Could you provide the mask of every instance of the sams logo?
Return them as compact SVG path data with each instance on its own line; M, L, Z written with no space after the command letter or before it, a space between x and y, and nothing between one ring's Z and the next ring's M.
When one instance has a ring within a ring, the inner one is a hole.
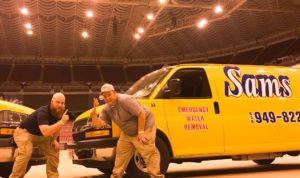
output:
M224 86L225 84L225 94L228 98L229 96L240 97L243 93L250 98L251 96L256 97L273 97L274 94L278 97L292 97L292 91L290 87L289 88L290 82L288 76L281 75L277 78L272 75L266 76L268 75L257 75L247 74L241 75L240 69L238 67L226 66L223 69L225 74L230 81L231 82L225 81ZM230 89L233 88L233 90Z

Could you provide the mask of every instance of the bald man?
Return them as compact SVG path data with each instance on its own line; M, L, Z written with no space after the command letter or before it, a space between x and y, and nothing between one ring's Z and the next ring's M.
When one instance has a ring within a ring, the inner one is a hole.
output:
M52 98L50 104L39 108L25 119L22 120L19 127L16 130L14 134L14 139L18 147L18 154L15 160L12 172L10 178L22 177L25 175L28 162L31 156L32 152L33 145L38 147L42 151L45 156L46 160L46 169L47 177L53 178L57 178L59 176L58 172L59 154L59 143L57 142L57 138L62 127L69 119L67 113L67 109L65 112L65 96L61 93L55 93Z

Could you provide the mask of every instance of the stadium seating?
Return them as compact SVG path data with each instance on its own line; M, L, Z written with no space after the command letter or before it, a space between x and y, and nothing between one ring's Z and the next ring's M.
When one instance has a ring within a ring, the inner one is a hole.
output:
M50 85L29 85L24 87L24 92L50 92L52 88Z
M278 57L281 57L291 55L300 54L300 38L298 39L291 43L291 45L281 54L282 55Z
M103 83L111 83L115 85L117 90L124 93L132 83L136 81L144 75L152 71L163 68L164 64L159 64L136 66L130 65L125 67L121 64L101 65L99 69L97 65L87 64L75 64L71 66L70 64L45 64L42 68L42 64L38 63L34 64L17 63L13 65L7 62L3 62L0 66L0 92L18 92L22 91L27 92L39 92L48 93L64 91L65 92L84 92L88 93L92 92L96 93L100 91L100 88ZM264 48L260 48L248 51L241 52L234 56L233 55L229 55L211 58L205 61L203 60L198 60L187 62L190 63L216 63L225 64L229 63L236 64L255 64L262 65L269 64L270 62L282 57L292 55L300 55L300 39L290 39ZM170 66L176 63L168 63ZM264 62L269 61L268 63Z
M151 69L152 71L160 69L163 67L163 64L156 64L158 65L153 65Z
M222 64L226 64L230 62L232 57L234 56L231 55L226 55L228 56L223 56L209 59L208 58L207 63L215 63Z
M102 86L92 86L91 88L93 92L100 92L100 87Z
M251 63L258 55L263 49L261 48L253 50L252 50L239 53L233 58L232 63L235 64L251 64Z
M77 65L73 66L73 75L74 81L83 81L87 82L88 81L92 82L96 81L97 82L101 82L102 80L100 76L100 75L99 71L97 67L92 65L88 66L89 65L83 66L78 65L76 66Z
M64 92L87 92L89 91L89 87L87 86L80 86L80 85L78 86L74 85L76 86L69 85L65 85L67 86L63 86L62 89Z
M0 92L19 92L21 90L21 86L19 85L9 84L11 85L1 84L0 87Z
M18 64L14 66L10 79L10 81L38 81L40 80L41 72L41 65L22 65Z
M44 67L43 78L43 82L48 83L70 83L71 81L71 69L69 65L45 65Z
M136 81L143 76L149 73L150 71L150 66L128 66L126 69L126 71L129 83L130 82L134 82Z
M124 69L122 65L105 65L101 66L101 71L103 75L104 79L104 81L110 83L114 84L119 83L127 83L125 76L125 74Z
M0 72L1 70L0 75L0 82L3 82L7 80L9 73L11 69L12 65L6 64L1 64L0 67Z
M272 61L280 56L284 51L288 49L290 45L294 40L293 38L292 40L290 40L275 44L268 47L257 57L254 63L254 64L261 65L262 65L271 61Z

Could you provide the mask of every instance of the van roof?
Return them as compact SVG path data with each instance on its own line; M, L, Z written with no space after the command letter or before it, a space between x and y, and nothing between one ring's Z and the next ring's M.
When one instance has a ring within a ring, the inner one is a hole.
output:
M231 66L246 67L257 67L272 68L296 68L297 70L297 67L289 66L272 66L256 65L251 65L235 64L219 64L203 63L190 63L186 64L182 64L172 66L174 67L187 66L215 66L213 67L222 66Z

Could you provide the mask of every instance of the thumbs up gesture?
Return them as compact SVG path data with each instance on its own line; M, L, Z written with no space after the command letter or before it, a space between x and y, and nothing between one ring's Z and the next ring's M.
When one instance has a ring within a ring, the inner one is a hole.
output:
M65 123L69 120L69 116L67 115L68 109L66 109L66 110L62 116L61 120L64 124Z
M93 98L94 103L93 101L94 104L94 108L98 107L99 105L98 99L97 98Z
M99 106L99 103L97 99L95 98L93 98L93 106L95 106L91 109L90 113L91 117L96 117L97 115L96 111L96 107Z

